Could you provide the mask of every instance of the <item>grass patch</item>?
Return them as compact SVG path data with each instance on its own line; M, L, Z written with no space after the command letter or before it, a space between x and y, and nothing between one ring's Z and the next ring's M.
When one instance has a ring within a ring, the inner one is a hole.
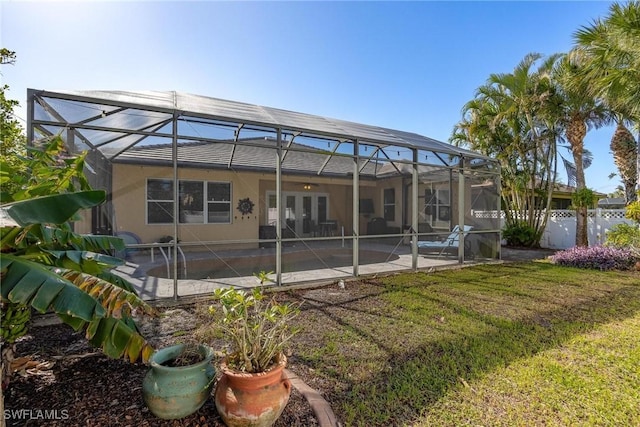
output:
M346 426L448 425L640 425L639 385L640 347L640 276L633 272L600 272L561 267L544 262L479 266L433 274L410 273L347 284L346 292L333 289L294 291L291 296L307 300L298 321L304 329L294 340L292 362L312 369L320 389Z

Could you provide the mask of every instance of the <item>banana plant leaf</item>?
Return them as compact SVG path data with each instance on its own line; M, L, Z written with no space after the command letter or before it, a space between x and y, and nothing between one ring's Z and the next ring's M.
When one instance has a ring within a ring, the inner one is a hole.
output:
M103 254L87 251L61 251L43 250L53 257L54 263L57 266L79 271L93 275L98 275L106 269L112 268L116 266L123 265L124 261L118 258Z
M42 313L52 309L62 321L77 330L87 327L87 337L93 345L100 348L110 357L118 358L124 355L133 363L139 359L146 363L154 350L136 330L127 325L128 318L120 319L112 316L122 316L137 313L151 315L155 314L154 309L134 294L102 280L81 273L54 268L50 269L40 264L5 253L0 260L0 269L2 276L1 296L14 303L29 305ZM83 289L64 277L65 272L85 289ZM103 293L94 298L89 292ZM107 307L102 307L101 302Z
M100 273L96 276L119 287L137 295L137 293L131 283L125 279L107 270Z
M47 245L55 244L62 245L68 245L78 250L101 252L113 250L121 250L125 249L125 243L120 237L103 235L91 235L74 233L71 229L65 229L59 226L51 227L44 225L35 225L28 230L39 239L38 240Z
M90 251L74 250L69 250L65 251L46 251L58 258L67 258L80 265L83 261L92 260L100 264L111 267L123 265L125 263L122 259L108 255Z
M61 270L59 273L61 277L69 281L98 301L106 311L106 317L124 318L139 315L143 315L152 316L157 315L155 309L140 298L134 292L126 290L118 285L94 276L71 270Z
M104 318L97 318L90 322L83 322L77 330L86 325L86 337L93 346L101 348L106 355L112 358L119 358L125 356L133 363L139 360L146 364L155 349L134 329L130 327L122 320L109 317ZM65 319L66 315L60 315L61 319L67 323L72 324ZM69 319L72 323L75 319Z
M0 259L0 270L2 274L2 282L1 293L2 297L14 303L29 305L42 313L51 308L58 314L63 313L89 322L96 317L105 317L105 311L98 301L77 287L72 283L41 264L8 254L4 254Z
M106 198L106 193L102 190L91 190L72 193L66 193L40 197L12 203L3 206L9 216L16 221L19 225L23 227L34 224L62 224L72 219L79 210L93 207L102 203Z

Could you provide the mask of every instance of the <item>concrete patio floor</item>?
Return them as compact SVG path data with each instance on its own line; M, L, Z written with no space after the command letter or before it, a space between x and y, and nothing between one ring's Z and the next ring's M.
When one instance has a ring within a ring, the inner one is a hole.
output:
M164 270L165 261L157 253L152 263L148 253L131 255L125 265L119 267L116 271L132 283L142 298L146 300L174 299L175 284L173 279L148 275L147 271L152 268ZM361 259L358 274L365 277L373 275L412 270L412 259L410 249L407 245L392 245L376 243L366 243L366 251L378 251L384 256L389 255L383 262L367 262ZM313 286L334 283L341 279L347 280L354 279L352 265L330 266L319 259L317 268L302 269L282 273L282 286ZM240 273L231 277L188 279L179 279L177 283L177 293L179 297L190 297L212 293L215 289L224 287L251 288L259 284L258 279L251 274L244 275ZM193 260L220 260L224 262L231 257L253 259L266 255L275 257L275 249L271 248L265 249L258 248L240 251L194 252L184 254L188 263ZM418 270L431 271L459 266L456 257L433 254L419 254L418 259ZM543 259L555 252L547 249L534 250L514 249L502 247L501 260L507 262ZM303 247L284 247L282 254L284 259L302 251L313 253L314 249L307 245ZM469 260L463 265L471 265L484 262L496 262L491 260ZM270 278L276 278L273 273ZM347 264L351 262L350 257Z

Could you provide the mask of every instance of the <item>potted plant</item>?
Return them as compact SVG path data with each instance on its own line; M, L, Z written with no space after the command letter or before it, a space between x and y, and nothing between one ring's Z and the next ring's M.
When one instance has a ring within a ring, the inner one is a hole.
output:
M155 351L150 359L150 367L143 380L143 398L150 411L156 416L163 419L176 419L185 417L195 412L202 407L210 395L215 378L215 370L211 362L214 355L213 349L206 345L189 342L170 346Z
M224 337L229 341L229 347L220 365L221 376L216 386L214 397L217 410L228 427L242 426L263 427L272 426L281 414L289 399L292 385L284 373L286 358L283 352L285 346L298 330L290 326L290 321L299 314L299 304L280 304L273 298L266 298L260 288L249 291L231 289L216 289L214 297L222 307L222 319L221 326ZM216 308L214 304L208 308L212 314L216 313Z

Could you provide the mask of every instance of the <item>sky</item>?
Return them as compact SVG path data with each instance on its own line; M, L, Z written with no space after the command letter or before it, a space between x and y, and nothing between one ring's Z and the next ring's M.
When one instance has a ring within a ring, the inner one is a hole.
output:
M8 97L21 103L15 114L24 120L27 88L50 90L142 90L177 91L284 109L412 132L447 142L465 103L474 98L476 89L485 83L491 73L509 73L528 53L537 52L546 55L571 50L575 31L608 14L610 1L533 1L309 2L125 1L79 2L0 0L0 46L17 52L16 64L2 66L2 83L10 86ZM594 154L594 162L586 171L587 186L599 192L611 193L621 182L607 177L616 170L609 147L613 127L588 132L584 146Z

